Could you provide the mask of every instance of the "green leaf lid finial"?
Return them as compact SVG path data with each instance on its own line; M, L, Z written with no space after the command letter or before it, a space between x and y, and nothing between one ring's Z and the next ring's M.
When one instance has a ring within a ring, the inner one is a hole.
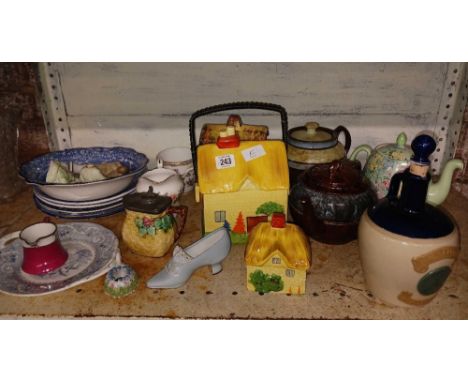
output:
M398 136L396 142L397 146L400 148L404 148L406 144L407 140L407 137L405 133L403 132L401 132Z

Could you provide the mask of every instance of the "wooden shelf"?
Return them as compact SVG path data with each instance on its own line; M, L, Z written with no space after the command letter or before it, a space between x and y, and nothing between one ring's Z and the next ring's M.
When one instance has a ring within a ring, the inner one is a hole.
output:
M184 287L172 290L154 290L146 288L145 282L163 267L170 255L157 259L148 258L131 254L122 241L120 245L123 261L135 268L141 280L135 294L116 300L103 293L104 276L68 290L51 295L34 297L17 297L0 294L0 316L19 318L186 318L283 319L287 318L310 319L468 319L468 246L466 240L468 229L468 217L467 200L453 191L443 207L451 213L459 224L462 240L462 250L451 275L437 297L425 307L411 308L396 308L378 304L366 289L360 262L357 242L336 246L312 243L313 265L307 280L306 296L293 296L269 294L261 295L247 291L246 284L245 265L243 260L244 246L234 246L224 264L224 271L214 277L207 268L198 269ZM40 221L44 215L34 207L31 190L26 190L9 203L0 204L0 235L17 230L33 222ZM189 217L179 244L186 246L200 237L200 218L201 206L193 201L193 194L182 197L182 203L189 206ZM119 238L124 212L110 217L90 220L114 231ZM52 219L59 223L64 220Z

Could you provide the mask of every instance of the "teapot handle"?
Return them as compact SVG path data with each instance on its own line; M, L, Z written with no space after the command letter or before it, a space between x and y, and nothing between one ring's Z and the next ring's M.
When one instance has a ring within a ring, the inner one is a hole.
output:
M397 200L401 182L402 182L404 176L404 172L400 172L395 174L394 174L392 178L391 179L388 191L386 198L390 201L395 201Z
M345 137L345 144L344 146L346 154L347 154L350 148L351 144L351 136L347 128L341 125L336 128L335 128L334 132L336 133L337 139L341 133L344 133Z
M366 154L366 162L372 152L372 148L368 145L366 143L355 148L352 153L350 157L350 160L356 160L357 157L360 152L365 152Z
M188 207L186 206L173 206L169 207L168 212L170 214L174 217L176 224L176 228L175 232L174 243L179 239L181 235L185 225L187 215Z

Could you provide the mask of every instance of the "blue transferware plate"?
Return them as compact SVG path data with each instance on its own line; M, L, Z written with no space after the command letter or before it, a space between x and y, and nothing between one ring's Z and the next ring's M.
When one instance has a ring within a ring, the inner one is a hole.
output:
M111 203L95 206L85 206L79 207L75 206L71 207L56 205L43 200L34 195L34 197L41 205L48 209L52 211L58 211L70 213L89 213L98 212L120 206L123 204L123 200L117 200Z
M120 202L114 205L104 207L99 209L91 210L85 210L73 211L50 207L39 200L35 197L33 197L35 203L37 208L48 215L61 218L68 219L86 219L103 217L112 215L123 211L124 209L123 202Z
M34 296L48 294L60 291L94 279L108 272L114 265L120 261L120 255L117 238L112 231L94 223L76 223L58 224L58 233L61 243L66 250L69 256L65 264L53 271L43 275L31 275L22 271L21 266L23 258L23 250L20 240L16 240L2 248L3 242L0 246L0 291L8 294L20 296ZM6 236L18 237L18 232ZM2 242L5 237L0 239Z

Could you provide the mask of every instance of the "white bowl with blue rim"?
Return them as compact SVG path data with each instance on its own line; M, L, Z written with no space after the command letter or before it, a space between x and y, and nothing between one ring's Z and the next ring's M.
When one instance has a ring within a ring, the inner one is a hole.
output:
M19 173L27 183L36 186L41 192L54 198L64 201L87 201L105 198L118 193L126 188L142 174L146 170L148 159L143 153L138 152L133 149L124 147L89 147L87 148L75 148L52 152L37 157L28 162L21 165ZM73 163L73 165L96 164L111 162L119 162L128 168L128 173L117 177L98 181L66 184L50 183L45 182L49 164L53 159L63 163Z

